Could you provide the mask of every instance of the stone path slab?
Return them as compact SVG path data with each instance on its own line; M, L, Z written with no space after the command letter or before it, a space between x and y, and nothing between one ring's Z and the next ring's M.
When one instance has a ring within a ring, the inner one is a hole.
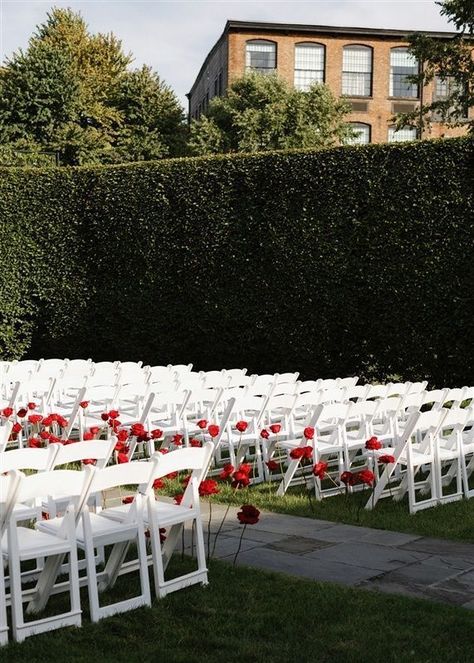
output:
M374 529L268 512L262 512L260 520L255 526L247 526L237 564L280 572L314 580L332 582L387 593L392 593L438 601L474 610L474 544L418 536L410 534ZM238 508L231 506L216 547L216 557L232 563L242 530L236 518ZM216 532L221 522L227 507L213 503L211 532ZM207 531L208 516L207 504L203 503L203 522Z
M336 583L377 591L433 600L474 610L474 544L343 524L270 512L262 512L259 522L252 526L247 526L236 564L275 571L313 580ZM236 517L238 507L230 507L215 548L215 557L232 563L238 548L242 529ZM225 505L213 503L211 523L211 550L214 543L214 533L218 530L227 509ZM209 516L208 503L203 500L202 509L206 546ZM187 531L185 537L186 552L191 553L191 532ZM107 499L107 507L122 500L118 495Z

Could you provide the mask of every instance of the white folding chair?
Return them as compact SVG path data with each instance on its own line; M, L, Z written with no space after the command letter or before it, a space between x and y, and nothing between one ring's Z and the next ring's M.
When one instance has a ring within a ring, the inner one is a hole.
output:
M56 471L40 473L26 477L20 473L15 494L7 509L7 530L2 537L2 556L8 559L10 580L11 596L12 629L14 638L18 643L31 635L48 631L66 626L81 626L81 620L77 551L75 537L75 511L74 504L69 505L64 516L58 520L56 530L48 533L25 527L18 526L14 511L14 505L39 500L46 496L50 490L58 490L62 484L67 483L71 494L78 501L85 495L90 479L90 472ZM57 573L50 573L51 569L58 571L58 564L66 555L69 557L68 580L66 587L70 597L70 610L56 615L25 622L23 603L29 601L28 610L30 614L35 613L35 601L38 600L42 610L48 601ZM46 557L46 563L33 593L23 591L22 585L21 562ZM51 582L44 584L43 577L51 575Z

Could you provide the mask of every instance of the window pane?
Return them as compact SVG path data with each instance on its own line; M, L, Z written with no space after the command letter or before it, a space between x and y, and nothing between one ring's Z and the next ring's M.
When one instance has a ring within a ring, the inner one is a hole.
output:
M295 75L294 82L296 88L306 92L313 83L322 83L324 80L324 46L313 44L300 44L295 46Z
M276 44L269 42L255 40L246 44L246 65L247 69L265 72L276 69Z
M365 124L359 123L351 123L351 127L358 133L354 138L347 139L346 144L350 145L365 144L370 143L370 126Z
M342 94L352 96L370 96L371 92L372 60L372 49L362 46L346 46L343 51Z
M416 140L417 136L416 128L412 127L404 127L396 131L395 127L389 127L388 134L388 142L400 142L411 141Z
M391 54L390 96L395 97L409 97L418 98L418 85L408 81L406 76L418 74L418 63L416 58L408 52L408 49L392 49Z

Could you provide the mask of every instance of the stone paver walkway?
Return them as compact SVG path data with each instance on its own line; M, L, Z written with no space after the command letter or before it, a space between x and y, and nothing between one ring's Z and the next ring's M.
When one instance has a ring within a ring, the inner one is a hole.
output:
M237 564L282 572L314 580L335 582L362 588L434 600L474 609L474 544L464 543L389 531L379 530L262 511L259 523L247 527ZM236 518L237 508L231 507L217 542L215 557L231 561L237 549L242 529ZM213 503L211 532L216 531L226 510L226 506ZM207 505L203 503L203 519L206 529L208 516Z

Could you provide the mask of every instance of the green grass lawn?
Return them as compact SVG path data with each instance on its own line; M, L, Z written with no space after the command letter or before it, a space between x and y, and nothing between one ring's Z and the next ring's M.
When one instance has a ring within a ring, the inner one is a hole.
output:
M206 588L195 586L177 592L160 601L154 600L153 607L135 610L92 624L87 621L87 594L83 592L84 623L81 629L68 628L28 638L23 644L11 644L0 650L1 662L126 662L198 663L249 662L293 663L312 662L420 662L467 663L473 661L474 611L419 600L393 596L298 579L279 574L232 566L223 562L212 561L210 565L210 584ZM114 590L115 598L137 589L136 576L119 578L120 585ZM53 597L53 601L64 601L62 597ZM184 563L175 559L174 564L180 566Z

